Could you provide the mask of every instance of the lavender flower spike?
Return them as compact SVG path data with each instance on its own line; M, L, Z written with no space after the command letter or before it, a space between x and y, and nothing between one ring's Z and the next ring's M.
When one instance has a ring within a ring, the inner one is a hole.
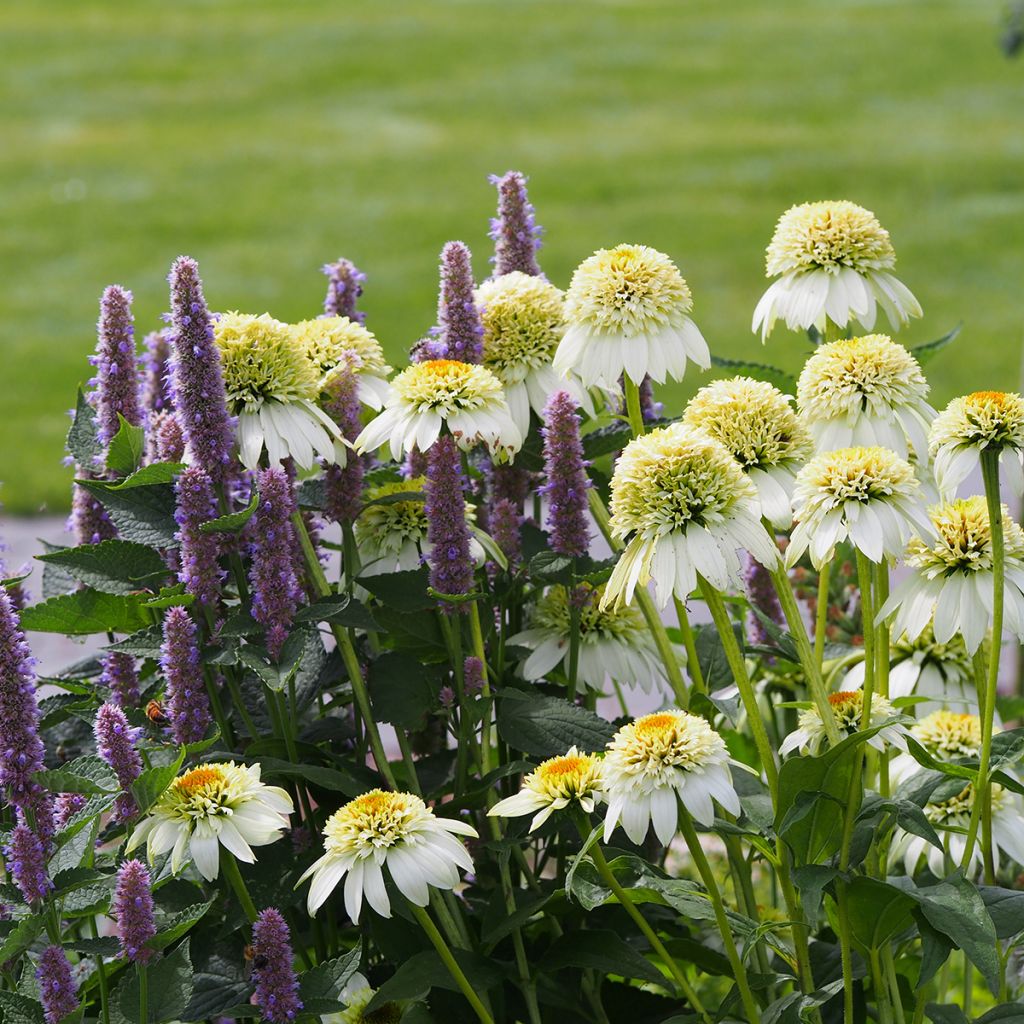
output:
M115 703L105 703L98 710L94 728L98 754L114 771L122 791L116 799L114 813L117 820L123 822L133 817L138 812L138 806L130 791L131 786L142 772L143 764L140 756L134 745L133 731L124 713Z
M171 376L174 395L190 461L205 470L216 485L224 482L229 469L234 441L234 430L228 413L219 352L215 344L211 319L204 298L196 261L182 255L174 263L170 274L172 347Z
M367 276L357 268L353 262L341 257L337 262L325 264L321 271L328 276L328 288L324 303L324 316L342 316L361 324L365 322L365 314L356 310L356 302L363 293L363 287Z
M62 793L56 798L54 812L54 821L56 830L59 831L65 827L74 815L86 806L87 800L85 794L73 793Z
M73 534L76 545L93 544L116 537L116 529L102 503L84 488L75 484L73 489L71 513L66 528ZM83 479L91 476L90 472L80 467L76 474Z
M575 400L567 391L556 391L546 404L542 431L547 482L541 489L549 501L548 523L551 549L563 555L579 557L588 553L590 540L587 493L590 483L586 475Z
M175 742L183 745L203 740L211 719L209 706L196 638L197 628L185 607L176 606L168 609L163 624L163 641L161 651L161 665L166 682L167 710Z
M280 466L259 471L257 478L260 501L249 525L251 562L252 616L265 628L267 649L272 659L277 660L288 635L301 593L294 560L295 540L291 519L296 508L290 479Z
M195 465L182 471L176 482L176 506L175 519L179 528L177 535L180 545L180 560L179 581L184 584L187 592L195 596L197 601L211 607L220 597L221 584L225 574L217 564L221 546L216 533L203 533L200 528L205 523L217 517L217 505L212 483L205 471Z
M174 404L172 394L169 362L171 353L170 338L171 333L167 328L146 334L144 340L142 404L152 423L152 416L160 412L173 410Z
M328 519L341 523L352 523L360 511L365 465L365 460L350 452L344 466L332 464L325 467L325 511ZM350 371L334 373L326 387L326 394L322 404L324 410L338 426L345 438L355 440L361 430L360 405L358 394L358 383L355 373Z
M425 490L425 508L428 524L430 583L435 590L445 595L460 595L471 592L474 579L474 566L470 551L470 535L466 522L460 454L454 439L448 434L443 434L427 452L428 463ZM445 602L440 606L448 615L464 609L466 605Z
M271 907L260 912L253 926L253 978L255 985L254 1002L265 1019L276 1024L286 1024L295 1018L304 1005L298 995L299 987L293 964L293 954L288 927L279 911Z
M114 702L124 709L138 707L141 699L138 675L134 659L131 655L114 651L103 656L102 670L99 680L101 685L107 687L111 692Z
M40 997L43 1004L47 1024L57 1024L79 1007L79 1000L76 986L73 979L71 965L62 947L58 945L49 945L41 954L36 975L39 982Z
M53 887L47 872L47 843L22 819L12 832L7 846L4 852L7 868L24 898L30 905L39 903L49 894Z
M508 561L510 570L514 570L522 558L522 546L520 530L522 522L522 518L514 502L507 498L499 498L491 507L489 521L489 530L495 542Z
M132 294L121 286L113 285L105 289L101 299L96 356L96 403L98 436L106 444L116 435L120 425L119 415L136 427L143 421L139 405L139 381L134 339L134 325L131 308Z
M169 410L165 410L152 416L147 437L147 462L180 462L184 460L185 452L185 439L181 424L177 414Z
M150 873L139 860L127 860L118 868L117 879L112 905L113 916L116 922L121 955L132 962L146 964L154 953L147 945L156 933Z
M441 252L438 321L441 339L447 358L468 363L481 363L483 356L483 328L473 298L474 286L470 251L463 242L453 241L445 244Z
M536 258L537 251L541 246L540 236L542 232L535 222L534 209L527 196L526 177L518 171L509 171L500 176L494 175L488 180L498 188L498 216L491 221L490 237L495 241L495 276L517 271L534 277L542 274Z
M744 576L748 598L752 607L781 627L786 624L778 597L769 573L761 564L748 554ZM755 614L750 617L751 636L756 643L769 644L773 642L767 628L759 616Z

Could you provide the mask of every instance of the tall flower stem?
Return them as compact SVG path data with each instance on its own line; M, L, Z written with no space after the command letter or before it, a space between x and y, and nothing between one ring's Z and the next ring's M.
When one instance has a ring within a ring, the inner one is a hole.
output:
M148 1024L148 985L147 966L141 962L137 962L137 970L139 986L139 1020L140 1024Z
M830 580L832 565L831 561L826 563L819 572L819 576L816 607L815 612L814 655L819 674L823 665L829 602Z
M673 599L679 626L687 656L687 670L691 680L693 689L697 692L706 693L707 688L699 662L694 635L690 622L685 602L673 594Z
M494 1020L479 998L455 959L449 947L424 908L410 904L411 911L433 945L445 966L473 1009L482 1024L494 1024Z
M632 381L628 374L624 374L623 377L627 416L631 431L634 439L645 433L644 423L638 385Z
M469 613L471 638L475 657L480 661L482 674L482 698L486 706L481 725L481 771L484 776L491 770L491 726L492 710L490 706L490 675L488 666L478 603L474 600L470 605Z
M227 851L223 851L220 859L222 869L238 900L250 924L256 921L258 913L233 855Z

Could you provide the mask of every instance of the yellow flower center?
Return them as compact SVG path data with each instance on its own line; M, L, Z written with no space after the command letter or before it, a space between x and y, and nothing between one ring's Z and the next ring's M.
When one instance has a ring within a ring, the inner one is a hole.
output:
M953 400L937 417L932 426L929 440L932 455L946 444L1001 448L1024 449L1024 398L1015 392L980 391Z
M958 499L930 509L929 516L937 534L937 539L931 543L915 537L909 543L906 554L907 564L924 571L929 577L991 570L993 566L992 536L986 500L979 495L964 499ZM1004 543L1008 557L1019 558L1024 557L1024 532L1011 516L1007 507L1003 506Z
M703 718L680 711L665 711L646 715L620 728L609 746L606 759L615 769L632 774L661 775L670 770L696 771L711 763L723 763L725 759L725 743Z
M407 840L417 825L429 819L431 813L422 800L413 794L380 790L378 789L359 796L342 807L329 818L324 829L326 851L338 853L375 848L388 848Z
M524 781L524 787L549 801L562 800L592 796L601 788L602 760L597 754L578 754L574 747L568 754L552 758L541 763Z
M393 386L401 400L419 412L433 410L445 415L460 411L470 411L504 402L504 394L500 381L490 370L483 366L445 359L438 359L410 365L393 380Z
M215 784L225 782L225 777L221 769L211 766L200 766L189 771L174 782L174 787L182 793L191 795L199 790Z
M933 754L946 759L972 756L979 752L981 745L981 726L979 717L972 714L951 712L946 710L941 710L929 714L910 730L912 735Z
M797 476L796 497L809 504L820 504L828 508L850 501L867 502L899 496L910 497L917 491L919 484L910 465L889 449L877 446L846 448L820 454L807 463Z
M335 367L353 357L355 372L364 372L383 377L391 373L392 368L387 364L381 347L374 334L360 324L345 317L334 316L302 321L289 328L297 346L303 348L321 376L328 376Z

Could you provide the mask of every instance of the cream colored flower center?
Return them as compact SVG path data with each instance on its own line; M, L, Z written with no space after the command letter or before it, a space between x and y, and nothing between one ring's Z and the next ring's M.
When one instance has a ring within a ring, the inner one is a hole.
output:
M601 759L598 755L570 754L545 760L524 780L524 787L547 800L569 799L593 795L601 784Z
M374 790L358 797L342 807L329 818L324 829L325 849L329 852L339 853L376 848L389 848L407 840L417 826L429 818L431 813L420 798L409 793Z
M214 763L197 766L174 780L158 800L155 810L167 816L191 823L198 819L231 814L231 803L238 801L249 790L249 777L245 769L230 763Z
M911 729L911 734L927 749L934 755L946 760L976 755L979 752L982 738L980 720L976 715L941 710L929 714Z
M930 576L987 571L993 568L992 536L986 501L981 495L956 500L931 509L929 515L937 534L937 540L932 544L916 537L910 541L906 554L906 564L924 571ZM1007 508L1003 505L1003 527L1005 548L1008 556L1017 558L1024 557L1024 532L1011 516Z
M603 611L598 607L605 590L605 584L595 587L585 583L577 586L572 594L562 585L553 586L539 601L534 612L533 623L538 627L548 629L562 636L569 636L572 628L572 610L574 604L579 610L578 628L583 638L627 638L643 636L646 628L642 613L632 605L625 605L617 609L609 608Z
M392 369L387 363L380 345L374 334L360 324L345 317L334 316L301 321L290 328L295 343L305 350L321 376L328 375L333 368L346 360L346 356L355 356L356 372L365 372L384 377L391 373Z
M420 412L433 410L445 416L460 411L471 411L504 402L504 394L500 381L492 372L483 366L444 359L438 359L410 365L391 382L401 401Z
M915 494L919 486L911 466L888 448L876 447L853 447L822 453L811 460L799 473L796 488L797 498L811 503L834 507L849 501L867 502L899 496L909 497Z
M864 696L862 689L854 691L841 691L829 694L828 700L838 727L843 731L854 732L860 729L863 714ZM885 698L874 694L871 703L871 723L876 723L895 716L896 712L892 704ZM804 711L801 717L801 726L809 725L813 726L821 726L821 717L816 707Z
M680 711L655 712L619 729L609 748L614 760L629 768L655 774L667 767L689 771L702 768L709 763L722 763L725 743L703 718Z
M955 399L938 415L932 426L929 440L932 453L947 444L1001 448L1024 449L1024 398L1017 393L990 391L981 391Z

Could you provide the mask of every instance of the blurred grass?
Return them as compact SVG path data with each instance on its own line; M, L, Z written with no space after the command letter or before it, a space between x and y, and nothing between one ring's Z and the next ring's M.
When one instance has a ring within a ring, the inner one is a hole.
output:
M16 3L0 14L4 143L0 152L1 496L11 513L64 508L71 473L60 465L67 408L87 370L99 292L114 280L134 289L139 336L156 325L166 302L165 270L180 251L199 258L212 307L264 311L290 320L318 313L325 282L317 267L344 254L368 272L368 321L395 359L434 321L437 252L447 238L463 238L475 250L478 275L487 273L487 222L495 202L485 175L517 166L531 175L531 194L547 234L542 266L563 287L577 262L597 247L626 240L647 242L674 255L694 290L697 319L716 354L799 366L806 343L779 332L764 351L750 332L750 313L764 286L762 253L778 214L793 201L844 196L872 208L891 232L900 258L897 272L921 299L927 315L899 340L928 341L963 320L962 338L929 368L937 403L975 387L1015 387L1020 376L1024 115L1020 99L1024 66L1003 59L996 44L999 0L834 0L607 2L324 2L253 0ZM695 383L690 380L670 396L670 409Z

